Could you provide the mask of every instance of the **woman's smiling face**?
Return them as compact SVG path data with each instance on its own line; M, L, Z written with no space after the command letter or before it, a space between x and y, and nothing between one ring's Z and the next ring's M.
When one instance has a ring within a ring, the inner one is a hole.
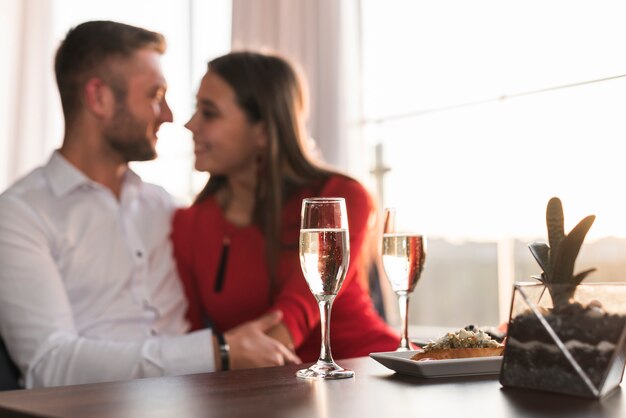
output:
M264 150L266 142L262 122L251 122L237 102L237 98L233 89L216 73L209 71L203 78L197 94L197 102L195 112L185 126L193 133L195 160L195 168L200 171L204 171L214 175L232 176L242 172L248 172L255 167L256 161L260 153Z

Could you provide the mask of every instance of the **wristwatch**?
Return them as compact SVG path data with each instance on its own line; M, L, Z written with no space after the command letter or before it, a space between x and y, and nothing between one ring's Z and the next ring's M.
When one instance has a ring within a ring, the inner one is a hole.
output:
M230 348L224 337L223 333L215 333L218 341L221 366L221 371L225 371L229 370L230 366Z

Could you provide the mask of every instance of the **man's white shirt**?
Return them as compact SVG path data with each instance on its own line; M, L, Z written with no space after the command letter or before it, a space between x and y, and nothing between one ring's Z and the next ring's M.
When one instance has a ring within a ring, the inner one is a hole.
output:
M213 343L210 329L187 334L189 326L184 317L187 305L174 263L169 235L174 203L162 188L145 183L130 169L126 172L119 202L110 190L92 181L55 151L46 165L33 171L0 195L0 334L21 371L27 388L96 382L155 376L214 371Z

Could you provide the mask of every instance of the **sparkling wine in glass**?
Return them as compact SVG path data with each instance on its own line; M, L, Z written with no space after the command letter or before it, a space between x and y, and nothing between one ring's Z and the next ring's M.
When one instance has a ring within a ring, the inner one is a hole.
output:
M310 198L303 200L299 248L301 266L305 278L310 289L318 303L321 319L321 346L319 360L310 367L297 372L297 376L301 378L332 379L349 378L355 376L353 371L343 369L335 363L332 357L330 343L330 318L333 301L340 289L347 272L349 261L349 236L345 202L344 198Z
M382 262L387 276L393 290L397 295L402 325L401 338L397 351L404 351L411 350L408 335L408 311L410 294L415 288L424 266L426 255L426 237L420 234L396 231L395 224L395 209L385 209L385 220L382 247Z

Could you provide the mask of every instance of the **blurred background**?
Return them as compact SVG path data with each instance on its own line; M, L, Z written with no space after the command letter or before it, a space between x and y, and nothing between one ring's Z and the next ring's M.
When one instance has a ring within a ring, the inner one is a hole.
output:
M626 26L624 1L540 0L515 1L509 0L244 0L0 0L0 191L43 162L62 141L63 120L53 73L54 52L70 27L87 20L115 20L152 29L167 36L168 50L162 61L169 86L167 96L176 120L161 128L158 160L132 165L145 180L162 185L183 205L188 204L207 178L193 171L192 137L183 127L194 106L196 90L209 60L233 49L256 48L280 52L298 64L309 79L311 99L309 131L326 161L364 182L376 197L380 207L393 206L411 215L410 229L429 235L427 265L410 304L411 324L453 326L497 324L508 317L512 283L541 272L525 245L534 240L546 240L545 207L550 197L559 196L564 204L567 231L588 214L598 215L577 262L577 269L598 268L588 281L626 281L626 169L624 147L626 140ZM387 320L397 325L397 310L393 295L382 280Z

